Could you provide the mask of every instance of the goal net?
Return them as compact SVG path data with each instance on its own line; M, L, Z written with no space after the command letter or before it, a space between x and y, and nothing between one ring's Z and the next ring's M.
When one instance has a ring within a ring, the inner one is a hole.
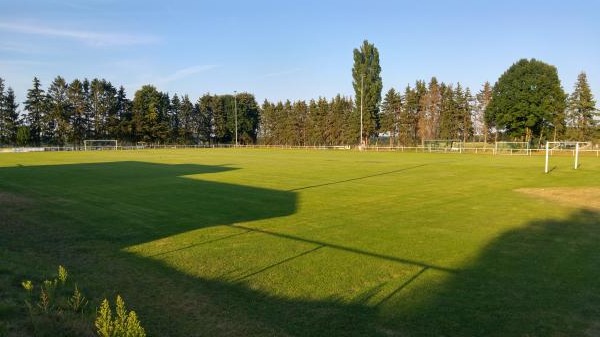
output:
M92 150L116 150L118 146L118 144L117 140L84 140L84 149L85 151Z
M545 173L548 173L550 171L549 164L550 157L554 155L572 155L574 158L574 163L573 168L578 170L579 164L579 155L581 150L591 147L591 142L567 141L547 141L545 149Z
M531 151L529 142L516 142L504 141L500 141L495 143L494 154L501 155L530 155Z
M462 152L464 147L462 142L458 140L423 140L423 147L425 151L432 152L450 152L448 151Z

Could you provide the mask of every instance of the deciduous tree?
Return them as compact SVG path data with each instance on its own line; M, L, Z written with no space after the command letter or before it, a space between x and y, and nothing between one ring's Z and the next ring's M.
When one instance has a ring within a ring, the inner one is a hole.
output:
M511 66L507 71L502 74L494 86L492 92L492 98L486 110L486 121L504 130L510 137L519 138L525 141L531 141L535 135L541 138L556 137L563 127L566 95L563 90L555 67L534 59L522 59Z

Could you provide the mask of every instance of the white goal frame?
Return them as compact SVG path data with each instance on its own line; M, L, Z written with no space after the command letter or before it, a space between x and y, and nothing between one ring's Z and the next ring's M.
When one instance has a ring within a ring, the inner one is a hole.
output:
M496 141L494 148L494 155L500 154L517 155L531 155L531 150L529 142L505 141Z
M84 151L93 150L108 150L106 149L117 150L118 148L118 141L114 139L109 139L105 140L84 140ZM94 145L94 143L99 143L103 145ZM114 143L114 145L108 145L106 144L111 144L109 143Z
M462 153L464 148L464 144L461 140L447 139L429 139L427 140L423 140L423 149L429 152L447 152L449 151Z
M573 149L574 163L574 169L577 170L579 166L579 155L581 147L586 147L591 145L591 142L571 141L547 141L545 149L545 166L544 173L549 173L549 158L553 151L554 150L560 150L569 149L569 148Z

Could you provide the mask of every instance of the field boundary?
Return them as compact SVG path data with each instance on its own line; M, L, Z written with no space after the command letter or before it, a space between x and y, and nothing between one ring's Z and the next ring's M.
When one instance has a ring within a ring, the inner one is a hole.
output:
M359 148L347 145L345 146L311 146L289 145L244 145L224 144L177 145L157 145L148 144L141 146L122 146L102 148L87 151L125 151L155 149L199 149L222 148L239 148L262 149L292 149L315 150L359 150ZM361 148L360 151L381 152L403 152L426 153L441 153L503 155L525 156L540 155L544 155L545 149L538 149L536 148L528 149L526 155L522 151L518 149L497 153L494 147L472 147L450 148L437 149L421 146L370 146ZM52 152L85 151L83 146L48 146L44 147L22 147L0 148L0 153L41 152ZM575 149L550 149L550 155L575 155ZM579 150L580 154L585 155L594 155L600 158L600 148L592 149Z

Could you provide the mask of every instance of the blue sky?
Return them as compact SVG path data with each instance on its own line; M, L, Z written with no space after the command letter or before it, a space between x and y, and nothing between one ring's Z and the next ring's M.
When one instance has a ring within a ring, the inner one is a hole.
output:
M264 0L244 1L216 0L212 1L42 0L0 0L0 76L16 91L19 101L23 100L34 76L40 77L44 90L58 74L68 80L99 77L125 87L130 98L143 84L153 84L161 91L189 95L193 101L206 92L220 94L245 91L254 93L258 100L291 100L354 94L351 83L352 51L366 39L375 44L380 53L384 91L392 87L402 90L417 79L429 80L432 75L447 83L460 83L477 92L485 81L495 82L506 69L520 58L535 58L556 66L564 89L570 93L580 70L586 72L596 99L600 99L600 1L525 1L384 1L324 0L288 1Z

